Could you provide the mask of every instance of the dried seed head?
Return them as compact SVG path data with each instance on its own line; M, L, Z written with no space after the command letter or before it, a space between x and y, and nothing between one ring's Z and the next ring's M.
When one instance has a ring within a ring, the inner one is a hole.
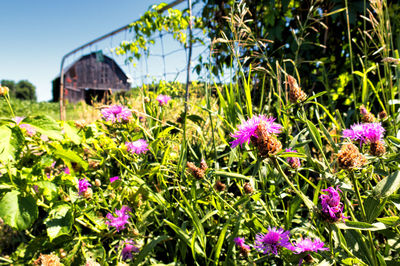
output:
M364 107L364 105L362 105L360 106L360 110L361 118L362 122L367 123L372 123L376 121L376 120L375 116Z
M200 168L204 171L206 171L208 168L208 166L205 160L203 158L202 161L200 163Z
M384 144L380 141L373 143L370 144L370 151L371 155L377 156L379 157L385 154L386 150Z
M145 97L144 100L145 103L149 103L150 102L150 98L149 97Z
M273 135L268 132L265 126L265 123L261 122L260 123L257 128L256 135L257 133L257 138L252 136L251 139L252 144L258 148L259 154L261 157L265 157L277 154L282 149L282 145L280 141Z
M3 95L5 95L9 93L9 88L5 86L1 86L0 84L0 96Z
M48 255L41 254L39 258L34 262L35 265L48 266L57 266L61 265L60 260L60 258L56 255L52 254Z
M354 144L348 143L344 144L338 154L338 163L341 168L345 169L349 169L358 168L364 165L366 161L365 157L360 153L358 149Z
M400 59L398 59L390 57L385 57L387 58L382 59L382 62L386 62L395 64L396 65L400 64Z
M379 119L383 120L387 118L387 114L386 111L382 110L384 111L379 112L378 117Z
M95 186L100 187L101 185L101 181L99 179L95 179Z
M195 178L198 179L203 179L205 175L205 171L195 166L195 164L191 162L187 162L187 166L190 171Z
M247 247L243 245L239 247L239 251L242 256L247 257L250 251L251 250Z
M83 194L83 195L86 199L90 199L92 197L93 193L92 189L90 188L88 188Z
M249 183L245 183L243 187L244 191L246 194L250 194L253 193L254 190L253 189L252 185Z
M292 103L296 103L301 102L305 100L307 96L304 92L299 86L296 80L293 76L289 75L287 75L288 82L289 86L289 99Z
M220 181L218 181L214 184L216 185L214 186L217 191L221 192L225 190L226 186L225 184Z
M76 127L82 129L80 128L84 128L87 124L86 121L82 119L83 120L79 120L75 121L75 125Z
M86 260L86 262L85 266L101 266L100 264L93 259L91 258L90 258Z

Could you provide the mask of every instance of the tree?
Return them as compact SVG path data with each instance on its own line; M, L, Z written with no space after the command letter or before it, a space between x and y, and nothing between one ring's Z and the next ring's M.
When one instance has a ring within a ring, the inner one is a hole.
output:
M36 101L36 88L32 83L27 80L22 80L18 82L15 87L15 97L19 99L27 100Z

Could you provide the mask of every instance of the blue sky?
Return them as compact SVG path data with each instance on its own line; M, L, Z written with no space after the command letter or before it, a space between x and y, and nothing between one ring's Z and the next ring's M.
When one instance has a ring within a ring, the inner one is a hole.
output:
M0 34L1 38L0 45L0 80L9 79L17 81L27 79L36 86L38 101L46 101L51 99L51 81L59 75L61 59L63 55L85 43L138 19L151 5L160 3L163 1L131 0L120 0L116 1L106 0L72 0L66 1L34 0L1 0L0 5ZM91 47L69 60L75 60L86 53L100 49L108 49L119 41L115 38L95 47ZM172 44L167 40L165 45L172 49ZM141 72L145 71L142 65ZM184 8L181 3L180 8Z

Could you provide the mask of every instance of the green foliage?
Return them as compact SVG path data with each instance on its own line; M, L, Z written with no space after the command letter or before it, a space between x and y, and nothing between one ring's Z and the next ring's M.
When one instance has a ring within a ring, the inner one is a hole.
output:
M11 80L1 80L2 87L3 86L7 86L10 90L10 96L13 98L24 100L36 101L36 88L32 83L27 80L21 80L17 83Z

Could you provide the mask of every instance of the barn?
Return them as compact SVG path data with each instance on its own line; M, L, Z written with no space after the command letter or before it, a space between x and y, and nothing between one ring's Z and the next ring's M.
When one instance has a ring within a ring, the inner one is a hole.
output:
M64 76L64 99L73 104L79 101L85 101L90 104L93 99L101 100L109 93L122 92L130 90L130 81L128 77L113 59L104 55L100 50L83 56L72 64L66 68ZM60 77L53 80L53 101L59 101L60 85Z

